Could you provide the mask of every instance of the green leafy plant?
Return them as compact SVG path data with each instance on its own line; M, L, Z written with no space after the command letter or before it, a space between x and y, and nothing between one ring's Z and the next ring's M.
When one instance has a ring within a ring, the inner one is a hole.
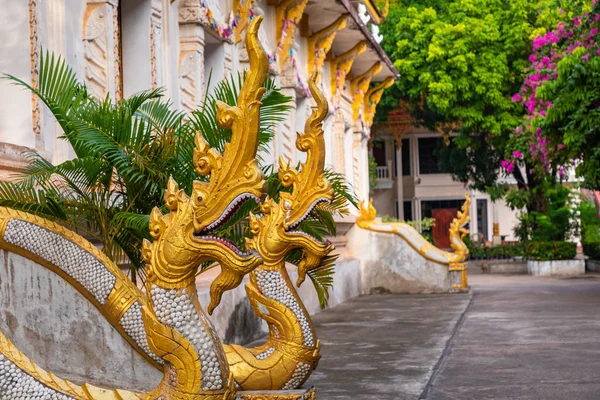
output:
M525 247L522 243L514 244L504 244L492 247L486 246L482 246L473 242L468 235L463 240L469 251L470 258L478 260L481 259L508 259L525 256Z
M373 155L369 154L368 159L368 168L369 178L370 196L372 196L373 195L374 191L378 186L377 169L377 163Z
M577 253L577 244L572 242L560 241L549 242L531 241L526 246L526 254L529 259L540 261L563 260L569 260L574 259Z
M150 238L148 226L150 211L157 205L165 211L163 193L170 175L186 193L191 194L193 179L204 179L193 172L194 133L199 131L212 147L222 152L232 133L218 126L216 119L216 102L220 101L234 106L245 76L233 75L218 84L212 93L207 93L201 107L188 115L172 108L172 104L163 98L162 90L146 91L116 102L91 97L85 86L77 81L74 71L67 66L64 60L44 52L40 59L39 85L36 89L14 76L4 75L6 79L33 92L48 108L63 130L62 138L72 146L76 157L55 166L35 152L28 153L29 165L9 182L0 182L0 205L29 212L61 223L102 244L103 252L114 261L129 268L132 281L144 276L141 241ZM331 205L319 205L298 228L320 239L336 234L334 215L347 213L348 203L357 206L355 195L343 175L331 170L326 172L334 190L334 199ZM272 80L267 80L261 108L259 145L264 152L273 137L277 124L285 119L290 108L290 98L282 94ZM242 248L249 233L247 217L250 212L258 212L258 206L246 202L218 232ZM309 273L323 306L326 302L332 282L334 258L330 257ZM262 165L268 184L268 194L275 199L283 188L272 165ZM300 259L289 259L296 264Z
M583 202L580 206L580 215L581 227L580 231L581 235L581 242L584 254L594 260L600 260L600 219L598 218L596 206L592 200L588 202Z
M547 183L536 189L544 194L544 204L539 206L539 211L533 211L519 215L519 223L515 230L515 234L522 242L535 241L544 242L565 241L573 234L577 227L575 215L575 209L571 206L572 194L570 189L560 184L551 184ZM511 192L515 194L537 196L536 190L531 192ZM519 205L518 201L523 201L509 196L506 201Z

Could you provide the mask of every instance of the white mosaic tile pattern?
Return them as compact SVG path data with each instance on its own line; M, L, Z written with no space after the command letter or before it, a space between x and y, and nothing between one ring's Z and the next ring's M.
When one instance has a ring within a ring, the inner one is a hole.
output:
M117 279L106 269L104 265L91 254L74 243L58 234L31 223L16 219L11 219L7 225L4 237L5 241L32 253L58 267L79 283L92 294L95 299L104 305Z
M294 371L291 379L283 386L282 390L290 390L298 388L304 381L307 378L311 371L311 367L307 364L299 363Z
M124 330L147 355L157 362L162 365L165 362L151 350L148 344L147 337L144 327L141 309L141 305L136 301L123 315L120 321L120 325Z
M316 344L307 317L298 303L294 295L291 291L281 273L277 271L258 270L255 270L257 284L262 294L285 305L295 314L300 324L304 340L304 345L313 347Z
M65 395L47 387L26 373L5 357L4 355L0 354L0 400L74 400L72 397Z
M275 350L275 348L273 347L271 347L261 353L258 354L254 357L259 360L263 360L265 359L272 354Z
M228 375L228 367L224 351L216 337L211 324L204 315L195 308L193 299L186 289L180 290L168 290L154 285L151 290L151 294L155 312L159 321L178 330L194 347L200 357L202 368L203 391L220 390L224 388L222 370L225 369L225 374Z

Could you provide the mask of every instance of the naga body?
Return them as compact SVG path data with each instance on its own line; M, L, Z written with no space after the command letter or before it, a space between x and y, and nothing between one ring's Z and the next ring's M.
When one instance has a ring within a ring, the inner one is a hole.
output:
M264 92L262 85L266 78L268 65L264 51L258 42L257 33L262 18L257 17L248 29L247 40L251 69L239 94L237 106L231 107L219 102L217 116L220 126L232 131L231 141L225 147L222 155L212 148L197 133L194 165L197 173L208 177L208 181L194 181L191 197L186 195L171 179L165 192L165 203L170 213L164 215L155 207L150 217L150 229L154 242L144 242L143 253L147 270L146 294L132 285L118 267L86 240L55 223L24 213L4 208L0 210L0 247L24 256L54 271L70 283L102 312L107 319L135 348L164 373L162 380L156 389L148 393L138 393L117 389L103 389L88 385L79 386L59 378L37 366L16 348L4 335L0 334L0 393L3 399L130 399L231 400L235 398L235 388L222 345L198 300L195 284L196 273L203 262L216 260L221 266L221 272L210 286L209 314L219 303L223 292L236 287L261 261L256 253L246 253L211 233L228 221L239 203L251 199L258 200L264 189L264 178L256 160L258 141L260 100Z
M327 114L327 102L316 86L316 74L310 79L310 87L318 107L307 121L304 133L298 134L297 147L308 155L299 172L280 159L279 180L292 192L281 192L279 202L267 198L260 206L262 215L249 217L253 237L247 240L247 254L213 232L228 221L240 202L261 197L265 182L255 159L258 143L260 101L268 67L267 57L256 36L262 18L256 17L250 25L246 38L250 62L250 71L241 90L235 108L219 103L217 117L220 125L232 131L231 142L225 145L223 156L208 146L201 136L197 134L194 161L196 172L209 178L208 182L195 182L190 198L171 180L165 192L165 203L170 212L164 216L156 207L150 217L150 229L154 242L144 242L143 252L148 276L145 293L133 286L114 264L82 238L57 225L39 218L5 209L0 212L4 227L31 221L42 230L72 240L67 246L79 245L87 249L98 264L98 271L92 270L92 276L100 277L104 291L99 294L95 285L87 284L85 272L71 271L67 260L43 256L12 243L10 239L14 233L5 232L0 247L25 255L52 269L73 285L95 305L115 328L151 363L164 371L164 378L154 392L139 394L117 389L109 390L86 385L78 386L60 379L36 366L0 334L0 365L7 364L6 371L11 372L16 368L28 388L30 379L58 399L233 399L235 390L274 390L299 388L306 380L320 359L319 344L312 322L287 273L284 260L289 252L299 249L304 253L298 267L300 285L309 271L319 266L332 249L332 245L295 230L318 203L332 201L333 191L324 174L325 146L322 123ZM221 272L211 285L208 314L219 304L223 292L239 285L244 275L250 273L250 281L246 289L254 310L269 325L269 337L264 345L252 349L234 345L223 347L198 300L194 279L199 265L207 260L216 261L221 265ZM5 386L21 387L10 380L0 366L0 390ZM27 232L23 226L15 226L17 232Z
M263 345L253 348L247 348L236 345L225 346L227 356L236 384L246 390L274 390L299 388L308 378L317 365L320 356L319 351L320 346L312 321L287 273L285 258L289 252L299 249L304 254L298 266L298 286L303 282L308 271L319 266L323 260L334 248L330 243L320 241L301 231L294 231L319 202L331 202L334 192L324 174L325 152L322 123L328 112L327 101L316 86L317 78L314 74L308 82L317 106L307 121L304 134L299 132L296 145L299 150L308 154L299 172L280 158L279 177L284 186L293 188L291 192L281 192L279 203L269 198L261 206L262 217L250 216L250 225L253 236L247 240L247 247L258 252L263 262L251 274L251 281L246 287L247 295L257 315L268 323L269 337Z

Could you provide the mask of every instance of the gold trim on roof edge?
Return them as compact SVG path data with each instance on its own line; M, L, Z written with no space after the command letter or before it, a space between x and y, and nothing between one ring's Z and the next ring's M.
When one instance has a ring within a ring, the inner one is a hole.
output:
M307 69L309 74L311 74L315 71L320 72L324 64L326 57L332 46L338 31L346 28L348 24L348 15L344 14L338 18L328 26L316 32L309 37L307 41L308 53L308 64Z

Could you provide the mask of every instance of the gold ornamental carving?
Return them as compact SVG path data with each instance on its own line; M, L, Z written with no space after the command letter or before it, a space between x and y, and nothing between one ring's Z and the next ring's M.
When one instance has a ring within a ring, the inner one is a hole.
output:
M346 77L350 72L357 56L363 53L367 48L367 41L363 40L347 51L335 57L331 61L331 92L334 99L339 99L344 88Z
M310 75L315 71L319 72L324 64L327 53L329 52L338 31L347 28L348 15L343 15L338 18L333 23L309 36L307 41L308 53L308 67L307 69Z
M233 0L233 8L237 24L234 28L234 40L236 44L242 41L242 33L247 27L250 21L251 11L254 4L255 0Z
M258 40L258 29L263 17L257 17L249 25L246 41L251 68L240 91L236 106L217 104L217 121L222 128L231 130L231 141L225 145L222 154L209 147L200 134L196 135L193 162L196 172L208 178L206 182L195 182L190 197L171 179L164 193L166 214L155 208L150 215L150 233L154 242L144 242L143 254L147 267L146 291L142 292L130 282L120 269L94 246L77 234L52 222L26 213L0 207L0 248L23 256L55 272L89 300L136 350L164 373L158 388L146 393L100 388L87 384L80 386L61 379L40 368L16 349L0 332L0 361L8 359L18 370L54 392L77 399L234 400L237 386L257 390L295 389L303 384L320 360L320 346L313 324L286 270L285 257L290 251L299 249L302 253L296 285L300 285L313 268L330 265L336 258L328 255L334 247L328 241L322 242L296 229L318 204L332 202L333 190L325 174L325 144L322 122L328 114L327 100L317 88L317 73L311 76L309 86L317 105L296 141L297 148L306 154L306 161L297 169L280 159L279 179L289 191L281 192L279 202L267 198L260 206L262 214L249 217L253 237L247 240L248 253L226 244L212 232L231 218L232 203L261 198L264 188L264 177L256 162L260 109L268 67L267 55ZM250 273L250 282L246 288L253 310L269 325L270 337L264 345L251 349L235 346L223 347L198 300L195 284L195 276L200 265L207 261L217 261L221 266L221 272L211 284L208 314L218 306L223 292L239 285L244 275ZM128 331L126 321L141 322L141 334ZM82 259L95 271L89 276L78 270ZM316 399L313 390L293 398ZM209 352L214 368L202 369ZM57 254L46 250L44 243L55 243ZM266 399L286 399L288 395L274 393ZM276 292L268 292L274 283L279 287Z
M376 108L382 97L384 90L390 88L394 83L394 77L389 77L382 82L374 86L368 90L365 96L364 104L363 108L364 112L364 118L365 124L369 127L372 125L375 114Z
M289 57L290 48L293 42L296 32L296 28L301 19L308 0L285 0L276 6L276 25L277 39L280 44L277 55L282 72Z
M363 105L363 101L373 77L379 73L383 69L383 64L378 61L372 65L369 69L362 74L352 79L350 83L350 91L353 97L352 107L353 113L353 120L357 120L360 114L360 110Z
M269 325L269 337L264 344L254 348L247 348L235 345L225 346L231 370L237 385L246 390L269 390L296 389L303 384L317 365L320 358L320 343L309 315L291 281L285 265L285 257L291 250L301 249L303 256L298 266L298 286L302 284L308 271L324 263L332 263L336 258L327 256L334 247L328 242L321 242L302 232L294 230L318 203L330 203L333 197L333 189L324 174L325 160L325 144L322 124L329 111L327 100L317 87L317 76L314 72L309 81L309 86L317 107L306 122L304 133L299 133L296 143L297 149L307 154L306 160L298 171L281 157L280 162L279 177L284 187L291 188L292 192L281 192L279 203L269 198L261 206L262 217L251 215L249 224L254 237L247 239L247 248L255 251L262 257L263 263L251 273L251 282L246 287L246 292L256 314ZM271 290L274 285L280 288L275 292Z
M219 304L222 293L240 284L243 276L258 266L262 261L258 255L227 246L211 233L230 218L232 203L259 198L264 188L264 178L255 159L258 143L260 100L264 92L263 84L267 74L268 59L258 40L257 34L262 18L258 17L249 25L247 39L250 62L250 71L240 91L237 106L218 104L217 120L220 126L232 131L231 140L224 148L223 155L212 149L197 133L194 165L197 173L208 176L208 182L197 182L193 188L193 195L189 198L171 179L165 192L165 203L169 213L163 215L157 208L151 213L150 226L153 242L144 243L143 254L147 263L146 294L132 284L116 265L85 239L63 227L42 218L0 207L0 248L22 255L57 273L99 309L113 326L141 353L164 372L163 380L154 391L139 394L118 389L104 389L89 385L79 386L60 379L38 367L14 347L4 336L0 334L0 361L6 360L18 368L18 373L26 375L58 394L64 394L76 399L124 399L231 400L235 398L234 380L230 372L223 348L198 299L194 278L200 264L211 259L220 263L223 271L211 284L209 313ZM143 342L124 328L123 319L143 320ZM202 364L209 351L214 367L203 372ZM88 276L79 269L84 259L95 272ZM50 242L55 243L59 256L43 246ZM182 310L181 314L174 314L175 304Z

